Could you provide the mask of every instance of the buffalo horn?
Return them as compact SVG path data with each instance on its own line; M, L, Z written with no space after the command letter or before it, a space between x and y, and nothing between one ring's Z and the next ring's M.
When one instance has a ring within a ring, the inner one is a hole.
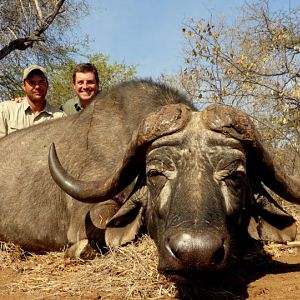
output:
M144 161L147 149L150 143L162 136L171 134L184 128L190 119L191 115L188 107L182 104L173 104L162 107L159 112L149 114L141 123L138 129L133 135L132 139L126 150L122 161L109 178L105 180L93 181L83 181L72 177L62 166L58 158L54 144L50 145L48 160L49 168L53 179L61 189L74 198L81 201L90 203L103 201L111 198L119 193L132 182L139 172Z
M225 105L210 105L203 113L203 119L206 126L210 129L240 140L244 146L251 164L249 164L253 169L253 173L257 174L257 178L260 178L262 182L266 184L273 191L284 199L290 202L300 204L300 181L298 176L298 178L290 176L275 162L272 156L263 145L259 132L256 129L254 124L250 119L248 115L232 107Z

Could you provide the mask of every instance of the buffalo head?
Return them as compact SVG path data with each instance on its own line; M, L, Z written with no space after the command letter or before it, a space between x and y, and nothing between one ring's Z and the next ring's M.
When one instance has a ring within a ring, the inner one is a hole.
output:
M107 181L82 182L69 175L60 164L53 145L50 150L49 164L52 177L63 190L74 198L86 202L97 202L113 198L120 202L122 208L107 222L105 238L108 245L114 247L127 243L135 237L141 225L146 225L147 230L157 245L159 256L159 270L163 272L182 272L190 270L202 271L222 269L239 253L238 249L248 239L249 233L254 237L262 239L291 240L295 238L296 230L293 218L280 208L263 186L262 183L288 201L300 204L299 180L288 176L276 165L271 156L263 146L258 132L248 116L231 107L222 105L213 105L201 112L192 112L187 106L180 104L164 106L159 112L148 115L134 134L122 161Z

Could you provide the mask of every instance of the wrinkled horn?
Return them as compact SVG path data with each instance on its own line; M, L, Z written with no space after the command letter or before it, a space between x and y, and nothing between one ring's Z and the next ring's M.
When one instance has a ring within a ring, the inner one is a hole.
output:
M213 130L237 139L241 141L247 150L247 154L252 162L251 167L258 169L257 175L270 189L287 201L300 204L300 179L290 176L276 163L271 155L266 148L262 144L260 135L252 121L250 119L248 115L232 107L224 105L211 105L203 111L203 118L204 122L209 129Z
M74 198L83 202L95 203L109 199L123 190L127 185L131 183L139 172L145 156L149 144L161 136L168 135L183 129L191 118L190 109L186 106L182 104L173 104L163 107L159 112L150 114L143 120L138 130L134 133L131 141L128 146L121 163L107 180L93 181L83 181L72 177L62 166L58 158L54 144L50 145L48 160L49 168L53 179L61 189Z

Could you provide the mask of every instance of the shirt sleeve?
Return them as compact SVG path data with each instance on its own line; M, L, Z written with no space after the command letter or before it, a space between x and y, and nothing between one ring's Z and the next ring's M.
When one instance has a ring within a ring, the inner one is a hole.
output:
M1 138L5 137L8 133L7 118L6 118L4 103L1 103L0 106L0 138Z

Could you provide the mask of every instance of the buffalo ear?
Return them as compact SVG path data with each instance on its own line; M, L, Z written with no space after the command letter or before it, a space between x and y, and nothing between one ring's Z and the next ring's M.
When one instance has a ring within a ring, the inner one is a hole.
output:
M111 248L115 248L130 242L134 240L136 237L142 224L142 217L144 208L141 204L132 200L135 195L134 195L129 199L128 199L115 215L110 219L106 225L105 235L105 239L106 245Z
M248 231L251 237L257 240L268 241L279 243L283 243L295 240L297 229L296 224L294 223L283 228L279 229L266 221L264 219L256 220L252 217L251 217L249 226L248 227Z
M259 240L277 242L282 243L295 240L297 232L296 220L282 208L280 206L264 188L260 185L259 193L255 195L256 202L252 216L248 227L248 231L251 237Z

